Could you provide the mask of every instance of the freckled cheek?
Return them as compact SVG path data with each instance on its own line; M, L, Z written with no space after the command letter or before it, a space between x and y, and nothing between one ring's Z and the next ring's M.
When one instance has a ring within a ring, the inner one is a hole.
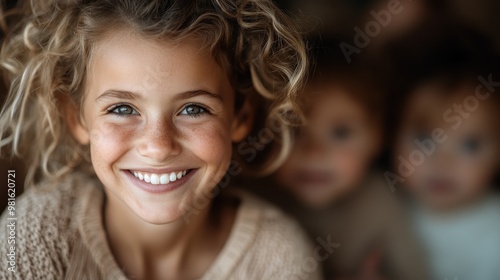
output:
M91 139L90 141L92 161L95 167L104 168L106 169L111 167L110 165L117 161L130 149L134 134L134 130L125 128L122 126L116 124L102 123L94 126L91 131Z
M209 165L212 165L212 168L219 168L223 165L227 165L230 162L232 145L231 143L229 130L223 126L219 125L206 125L206 126L190 129L184 132L185 144L190 151Z

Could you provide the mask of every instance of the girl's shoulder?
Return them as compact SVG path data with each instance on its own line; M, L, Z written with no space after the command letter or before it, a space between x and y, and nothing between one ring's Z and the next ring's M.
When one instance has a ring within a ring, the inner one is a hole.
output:
M218 269L215 279L321 279L321 260L315 257L315 251L320 250L313 247L305 233L296 221L271 204L243 191L239 190L231 193L239 198L241 202L237 212L236 217L231 234L215 265ZM333 251L329 250L325 253L321 252L323 257ZM325 236L325 245L327 241ZM209 277L204 279L213 279Z
M70 257L72 244L78 232L78 219L82 211L82 201L92 195L92 186L93 180L82 174L70 174L58 182L43 181L37 185L27 189L24 193L15 199L1 215L0 228L0 263L7 263L11 258L16 261L13 269L17 273L7 273L7 279L50 278L62 278L68 261Z
M75 172L67 175L59 181L52 181L46 180L42 181L36 185L30 187L22 194L14 200L11 211L7 208L2 215L5 216L5 219L14 215L19 226L29 226L30 230L22 233L36 233L31 230L35 225L39 225L41 230L49 230L44 232L49 232L53 228L69 230L77 226L76 219L82 210L82 202L100 188L100 186L95 178L84 174Z

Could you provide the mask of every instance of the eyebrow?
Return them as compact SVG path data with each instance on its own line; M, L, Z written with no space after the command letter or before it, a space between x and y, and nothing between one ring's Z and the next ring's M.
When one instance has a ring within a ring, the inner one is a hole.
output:
M142 99L141 94L128 91L111 89L104 92L104 93L97 97L95 101L99 101L103 99L111 98L115 98L131 100ZM195 90L183 92L177 95L176 95L175 99L187 99L199 96L206 96L211 98L216 99L221 102L223 102L223 97L219 94L214 93L204 90Z
M217 100L221 102L223 102L224 101L222 96L219 94L214 93L204 90L196 90L192 91L187 91L180 94L175 98L182 99L187 99L199 96L206 96Z
M111 98L115 98L131 100L142 99L141 95L133 92L120 90L116 90L110 89L112 90L107 90L102 94L95 99L96 102L101 100L104 99Z

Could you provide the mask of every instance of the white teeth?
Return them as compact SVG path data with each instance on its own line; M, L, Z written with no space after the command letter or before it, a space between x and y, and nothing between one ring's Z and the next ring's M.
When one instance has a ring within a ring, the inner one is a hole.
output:
M173 182L177 180L176 174L175 173L171 173L169 178L171 183L172 182Z
M159 176L156 174L151 174L151 183L154 184L159 184L160 180L159 182Z
M152 173L145 173L138 171L131 171L131 172L135 177L148 183L150 183L154 185L162 184L162 185L170 183L180 179L187 174L187 170L176 172L158 174Z
M160 178L160 184L165 184L169 183L169 176L166 174L162 174Z

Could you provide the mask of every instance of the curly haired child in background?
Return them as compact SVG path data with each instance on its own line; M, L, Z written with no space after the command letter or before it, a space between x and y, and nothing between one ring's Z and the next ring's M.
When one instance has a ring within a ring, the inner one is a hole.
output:
M240 192L219 194L219 183L228 170L234 175L242 170L236 161L232 161L232 144L242 141L253 127L260 127L253 117L256 108L267 109L266 120L281 128L271 157L259 166L268 173L282 161L290 147L289 116L297 107L297 95L306 72L307 61L304 44L293 22L270 1L224 0L202 1L78 0L57 1L27 2L20 23L9 31L2 48L1 61L9 86L9 95L0 117L0 148L28 161L27 191L17 201L16 262L11 271L2 268L2 278L17 279L318 279L319 270L307 274L301 266L310 253L306 237L294 222L274 208ZM0 263L7 264L6 216L4 212L0 222Z

